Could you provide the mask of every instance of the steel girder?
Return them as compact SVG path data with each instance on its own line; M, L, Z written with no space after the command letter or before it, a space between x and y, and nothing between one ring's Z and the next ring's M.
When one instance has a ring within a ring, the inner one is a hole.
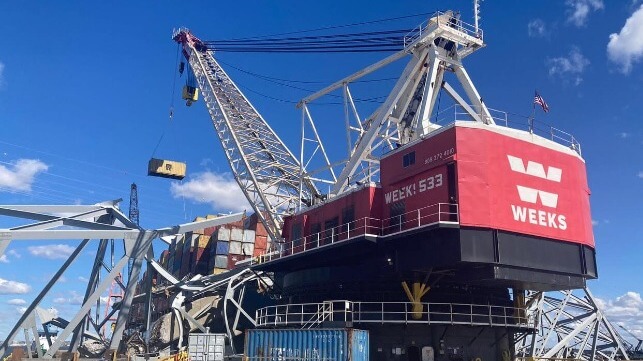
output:
M78 239L82 240L76 248L38 294L16 323L0 347L0 355L4 354L8 346L18 334L20 328L36 322L36 311L40 304L63 274L92 239L99 239L100 242L81 307L71 321L57 324L64 327L56 341L52 343L43 358L52 358L68 337L72 337L72 351L76 351L85 338L96 339L93 333L87 332L91 327L97 335L107 320L91 319L90 312L93 306L100 306L99 299L105 291L123 271L129 260L133 260L133 269L125 286L125 294L119 305L117 320L111 337L102 341L106 349L118 350L126 324L143 260L154 258L152 241L157 238L175 235L241 220L245 213L238 213L226 216L154 230L146 230L132 223L117 207L120 200L91 205L74 206L62 205L12 205L0 206L0 216L32 221L36 222L7 229L0 229L0 257L11 241L22 240L54 240L58 239L71 240ZM110 239L122 239L125 253L113 267L107 266L105 259L107 244ZM41 312L40 321L43 325L50 322ZM38 338L36 338L36 348L40 350ZM106 319L112 316L116 312L110 312Z
M608 361L622 359L629 359L620 336L597 305L596 301L587 287L581 290L565 290L553 293L529 292L527 299L528 311L538 320L539 324L536 333L525 333L516 336L515 342L516 356L521 357L532 357L536 359L560 359L567 358L591 361L595 360Z

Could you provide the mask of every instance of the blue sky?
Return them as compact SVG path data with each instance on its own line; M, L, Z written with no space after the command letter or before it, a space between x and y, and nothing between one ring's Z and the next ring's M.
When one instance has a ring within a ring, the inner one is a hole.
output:
M471 1L332 1L316 2L288 1L205 2L182 3L162 1L142 5L129 2L1 2L0 7L0 146L0 204L75 204L123 198L122 208L127 211L130 183L138 183L141 224L149 228L177 224L203 214L243 209L244 200L232 182L228 167L202 101L187 109L178 97L180 79L172 102L172 85L177 47L170 38L173 27L186 26L202 39L226 39L303 30L450 9L461 10L465 21L471 20ZM602 299L616 320L633 319L631 327L643 332L642 280L643 228L640 223L643 212L643 126L639 118L643 110L643 13L642 1L567 0L554 2L488 1L482 4L482 21L487 47L466 59L465 65L487 104L493 108L530 115L534 89L538 89L552 110L538 118L574 134L580 141L587 164L600 279L589 283L594 294ZM291 55L221 53L218 57L226 70L293 152L298 153L300 114L292 104L309 93L264 80L246 72L277 78L304 81L297 86L314 91L379 59L387 54ZM31 301L76 242L13 242L0 263L0 340L25 302ZM93 258L91 249L85 252L42 306L52 306L68 317L77 308ZM146 176L146 166L162 133L164 137L154 156L188 162L188 177L181 183ZM411 28L423 20L419 16L350 30ZM382 81L361 87L363 97L386 95L394 81ZM332 129L342 126L327 122L321 136L330 138ZM393 77L402 65L394 65L378 77ZM167 121L171 103L175 108L173 123ZM323 115L333 114L322 105L315 108Z

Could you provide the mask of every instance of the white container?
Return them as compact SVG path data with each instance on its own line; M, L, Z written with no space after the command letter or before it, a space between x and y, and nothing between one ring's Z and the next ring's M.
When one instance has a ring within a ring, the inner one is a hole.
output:
M242 254L246 256L253 256L254 247L254 243L242 243Z
M231 241L230 244L229 250L229 254L239 255L242 254L242 243L237 241Z
M243 239L243 230L238 228L232 228L231 230L231 234L230 239L233 241L242 241Z
M217 239L223 241L230 241L230 229L221 227L222 228L219 228L217 236Z
M189 334L188 345L189 358L193 361L224 361L225 338L225 334Z
M245 230L243 234L243 240L241 240L245 243L254 243L255 241L255 231L253 230Z

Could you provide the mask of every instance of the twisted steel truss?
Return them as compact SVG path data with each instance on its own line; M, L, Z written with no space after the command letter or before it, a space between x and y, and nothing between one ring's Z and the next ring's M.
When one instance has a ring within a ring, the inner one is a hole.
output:
M35 321L35 315L41 303L69 267L78 257L92 239L99 240L98 250L95 258L82 304L72 319L56 324L63 329L42 357L51 359L67 339L71 336L71 344L70 351L76 352L86 339L96 340L101 328L118 312L117 319L110 337L98 339L104 345L99 354L107 350L115 351L119 349L143 263L147 259L148 266L155 262L152 241L158 238L162 239L171 236L241 220L244 213L236 214L154 230L146 230L131 222L117 207L119 200L93 205L14 205L0 206L0 216L23 220L36 221L8 229L0 229L0 257L12 241L29 240L82 240L22 314L0 347L0 355L4 354L21 329L32 326ZM121 284L124 294L122 301L116 306L102 320L97 313L95 318L91 318L91 311L94 306L98 307L100 298L111 284L120 277L129 260L133 260L133 266L125 284ZM113 267L106 262L109 244L115 239L122 240L125 254L117 260ZM185 287L185 281L178 281L156 263L155 269L161 269L164 277L177 287ZM147 272L148 276L145 282L145 290L151 290L151 272ZM43 317L41 312L39 317L42 325L50 322L49 317ZM150 292L147 292L147 303L149 312Z
M555 359L596 360L607 361L623 359L630 360L621 338L598 305L588 288L580 290L565 290L557 292L544 293L540 292L531 292L527 299L528 312L535 316L539 323L536 333L524 333L516 337L516 355L520 357L530 357L534 359Z

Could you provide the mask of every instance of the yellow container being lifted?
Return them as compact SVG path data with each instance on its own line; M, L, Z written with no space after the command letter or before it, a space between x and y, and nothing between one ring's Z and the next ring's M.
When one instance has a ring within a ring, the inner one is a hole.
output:
M186 103L189 107L194 101L195 103L198 99L198 92L199 94L198 88L191 86L186 85L183 89L182 96L183 99L186 100Z
M148 167L148 175L153 176L182 180L186 174L186 164L182 162L152 158L149 162Z

